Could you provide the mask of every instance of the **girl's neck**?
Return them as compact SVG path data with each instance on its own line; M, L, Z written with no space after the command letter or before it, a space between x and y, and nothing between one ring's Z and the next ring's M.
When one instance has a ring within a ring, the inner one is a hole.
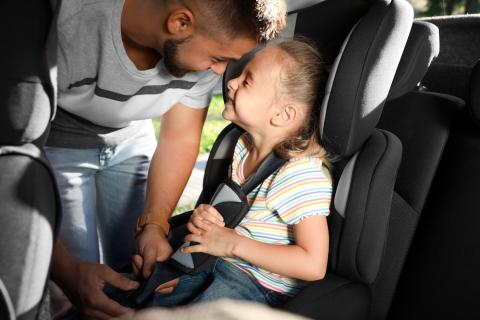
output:
M275 146L277 145L278 141L273 141L269 139L264 139L250 135L252 139L252 144L250 148L249 147L249 152L243 164L243 176L247 179L256 171L259 166L268 155L273 151Z

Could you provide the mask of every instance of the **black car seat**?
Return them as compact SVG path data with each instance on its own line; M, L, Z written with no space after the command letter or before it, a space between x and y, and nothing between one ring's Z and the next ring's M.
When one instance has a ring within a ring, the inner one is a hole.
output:
M372 310L372 319L383 319L387 313L409 248L419 219L423 210L428 195L452 126L454 116L464 104L463 100L453 96L431 92L418 85L424 76L434 58L438 56L439 50L439 35L438 28L433 24L421 21L415 21L394 80L388 99L379 122L378 127L393 133L401 140L403 147L403 155L396 183L392 206L391 226L387 243L386 256L380 271L378 280L374 286L373 300L381 303L373 304L378 307Z
M480 239L478 231L480 227L480 164L480 62L476 63L471 75L469 94L470 98L466 107L452 117L453 125L429 195L426 202L398 287L391 310L390 319L479 319L478 297L480 297Z
M379 119L412 24L413 11L410 5L402 0L377 1L369 6L364 14L347 35L332 67L322 108L321 136L327 150L337 158L334 168L333 176L337 184L329 221L331 238L329 264L329 270L324 280L312 282L294 298L285 305L286 310L317 319L368 319L372 301L370 292L383 259L390 216L391 200L397 171L401 157L401 144L393 134L375 128ZM324 2L297 12L295 33L309 37L318 42L319 47L325 46L322 40L326 30L315 25L324 23L319 16L324 8ZM246 58L238 63L229 65L224 76L224 89L228 80L236 76L243 66Z
M440 92L456 96L464 100L468 100L469 88L469 80L472 69L479 57L480 49L480 14L466 14L464 15L458 15L434 17L427 18L424 20L434 24L439 28L440 34L440 44L442 49L439 56L429 69L422 82L425 85L433 91Z
M32 0L28 1L3 1L0 6L0 28L2 35L2 49L0 53L0 236L0 285L0 319L38 319L45 296L45 289L54 240L55 228L58 223L59 204L55 180L42 150L43 141L54 109L54 95L47 55L45 50L52 18L52 10L48 1Z

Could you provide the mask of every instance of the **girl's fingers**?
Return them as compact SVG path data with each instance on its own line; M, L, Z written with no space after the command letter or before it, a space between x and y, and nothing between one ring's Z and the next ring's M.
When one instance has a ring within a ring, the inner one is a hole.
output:
M206 220L202 217L197 215L193 217L190 222L192 222L194 226L194 227L202 229L206 231L209 231L211 228L211 223L207 220Z
M217 222L219 222L223 223L224 221L223 217L218 211L215 207L211 206L208 207L208 212L215 218Z
M200 213L202 217L202 218L214 224L216 224L220 226L224 226L223 217L213 206L208 206L207 208Z
M202 245L200 244L199 244L191 246L181 248L181 252L187 254L187 253L204 252L204 249Z
M187 224L187 228L190 232L194 234L201 235L201 230L195 227L193 223L192 222L188 222Z
M202 237L199 235L193 234L189 234L184 238L185 242L194 242L201 243L202 241Z

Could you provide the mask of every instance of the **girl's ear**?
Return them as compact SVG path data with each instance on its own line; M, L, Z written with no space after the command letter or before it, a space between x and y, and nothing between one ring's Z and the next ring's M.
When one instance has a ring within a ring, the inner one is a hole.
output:
M171 11L167 18L166 26L168 33L179 38L184 38L189 36L193 34L196 26L196 21L194 15L188 8L182 7Z
M294 104L287 104L277 109L275 113L273 115L271 119L271 121L272 125L281 127L288 126L294 123L298 117L299 115L299 111L298 107Z

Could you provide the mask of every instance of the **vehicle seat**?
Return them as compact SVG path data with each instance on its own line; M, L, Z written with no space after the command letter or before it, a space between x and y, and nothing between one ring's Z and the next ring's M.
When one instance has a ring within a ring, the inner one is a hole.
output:
M5 303L0 303L0 319L37 319L45 294L45 289L60 210L55 179L42 151L43 142L54 108L54 93L45 49L52 18L52 10L48 1L30 0L32 1L4 2L0 5L0 28L4 45L0 53L0 196L2 202L0 208L0 280L3 288L0 292Z
M466 107L452 117L453 125L420 220L398 287L389 319L479 319L478 297L480 297L480 239L478 232L480 225L480 183L480 103L480 60L473 69L470 81L469 100Z
M321 135L327 151L336 158L333 172L336 188L329 219L330 245L329 270L325 279L311 283L294 298L285 305L286 310L317 319L368 319L371 301L370 289L376 278L383 258L389 222L392 195L397 171L401 157L401 143L394 135L386 131L375 129L391 85L412 24L413 10L406 1L376 1L369 7L347 36L332 67L322 107ZM298 11L295 32L314 39L321 48L325 26L319 28L314 25L324 23L320 17L324 3ZM238 75L248 57L237 63L230 63L224 75L224 91L228 80Z
M418 85L427 71L431 62L439 55L439 35L438 28L433 24L421 21L415 21L413 26L390 92L378 125L379 128L390 131L401 140L403 147L403 155L397 179L393 198L391 222L387 244L386 255L376 283L372 292L372 299L379 302L373 304L371 319L384 319L387 313L419 219L421 215L450 132L454 116L464 104L463 100L452 96L431 92Z

